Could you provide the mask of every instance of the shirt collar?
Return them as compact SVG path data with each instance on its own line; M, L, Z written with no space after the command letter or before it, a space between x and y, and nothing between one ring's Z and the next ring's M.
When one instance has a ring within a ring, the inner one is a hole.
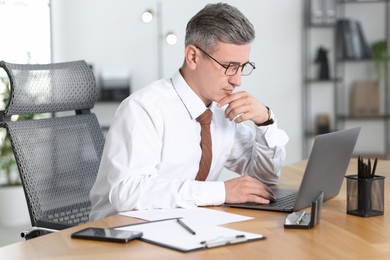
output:
M172 76L172 83L179 97L183 103L190 115L192 119L196 119L199 116L208 108L212 108L215 106L214 102L211 103L209 107L206 107L202 100L199 97L190 87L182 76L179 70Z

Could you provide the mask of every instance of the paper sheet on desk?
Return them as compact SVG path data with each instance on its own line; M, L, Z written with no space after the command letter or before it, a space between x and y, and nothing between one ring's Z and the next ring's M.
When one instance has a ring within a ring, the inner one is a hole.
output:
M139 231L143 232L142 240L155 244L169 248L185 252L199 249L203 249L220 246L227 246L231 244L240 243L263 239L265 238L264 235L252 233L211 225L198 220L190 219L181 219L197 234L192 234L178 223L176 219L169 219L163 220L142 223L116 228L120 230L126 230ZM237 241L237 237L243 237L243 240Z
M176 218L181 217L186 219L190 219L201 220L202 222L214 225L221 225L229 223L242 221L252 219L252 217L243 216L241 215L224 212L222 211L197 207L199 208L182 209L184 208L166 209L156 209L148 210L132 211L120 213L122 215L146 220L153 221L161 219Z

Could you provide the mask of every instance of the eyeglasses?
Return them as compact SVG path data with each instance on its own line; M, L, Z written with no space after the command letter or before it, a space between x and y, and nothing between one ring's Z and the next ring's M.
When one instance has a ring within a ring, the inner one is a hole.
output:
M238 71L241 67L241 75L244 76L250 75L255 68L255 63L251 62L247 62L241 65L237 62L231 62L227 65L222 64L206 52L200 48L199 47L195 47L198 49L222 67L225 68L225 75L230 76L234 76Z

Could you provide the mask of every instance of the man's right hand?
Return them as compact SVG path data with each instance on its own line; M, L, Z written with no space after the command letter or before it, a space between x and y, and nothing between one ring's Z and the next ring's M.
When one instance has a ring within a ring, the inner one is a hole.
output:
M276 200L270 188L266 185L260 181L252 177L248 176L240 176L242 177L235 178L224 182L225 186L226 195L225 199L225 203L236 203L253 202L261 204L268 204L272 201Z

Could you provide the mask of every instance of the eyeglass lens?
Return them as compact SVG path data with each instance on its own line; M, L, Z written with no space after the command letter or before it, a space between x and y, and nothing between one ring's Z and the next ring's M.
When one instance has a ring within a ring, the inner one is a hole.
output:
M227 68L225 74L229 76L232 76L236 74L238 70L242 67L241 71L241 75L245 76L251 74L254 68L254 66L250 63L243 64L241 67L239 64L237 64L231 63Z

